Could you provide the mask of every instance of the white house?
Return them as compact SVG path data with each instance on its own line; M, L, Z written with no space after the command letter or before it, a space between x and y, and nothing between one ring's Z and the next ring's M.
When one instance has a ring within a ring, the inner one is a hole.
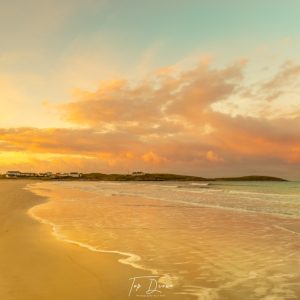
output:
M135 171L137 172L132 172L131 176L132 175L133 176L141 176L146 174L146 173L139 171Z
M8 178L27 177L42 177L57 178L61 178L65 177L65 178L69 177L78 178L82 177L82 173L75 172L65 173L57 173L53 174L52 172L38 173L23 172L17 171L7 171L5 176Z
M77 172L70 172L69 175L70 177L77 178L82 177L82 174Z
M52 176L52 172L47 172L45 173L38 173L38 176L41 177L51 177Z
M19 177L21 176L21 172L17 171L7 171L6 173L6 177L9 178L14 178Z

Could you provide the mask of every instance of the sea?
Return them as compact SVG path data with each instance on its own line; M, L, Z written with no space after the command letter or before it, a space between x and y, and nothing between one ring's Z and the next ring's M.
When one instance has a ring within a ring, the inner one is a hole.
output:
M29 214L36 219L51 226L54 234L58 239L84 247L91 251L120 253L120 262L159 276L160 281L174 288L174 294L184 296L188 295L198 300L223 299L237 300L256 299L274 300L285 299L300 299L300 182L228 182L144 182L59 181L29 184L28 189L37 194L45 197L49 200L30 209Z

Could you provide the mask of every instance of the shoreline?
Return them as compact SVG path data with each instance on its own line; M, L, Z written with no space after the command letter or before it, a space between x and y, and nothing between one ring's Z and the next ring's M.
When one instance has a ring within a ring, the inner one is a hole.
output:
M49 225L43 224L29 217L27 211L33 207L47 201L47 199L36 195L25 189L26 185L37 182L30 180L6 180L0 182L1 198L0 233L1 237L0 242L0 298L7 300L74 300L92 300L129 299L128 294L130 286L130 278L149 275L149 273L118 262L120 255L115 253L105 253L88 251L82 247L53 238ZM180 296L172 294L164 296L164 299L191 299L191 297ZM130 299L141 298L131 295Z
M182 195L175 189L167 190L155 186L154 192L152 184L144 186L145 190L134 191L137 186L113 184L102 185L92 184L64 184L63 183L35 185L38 194L49 197L48 205L34 211L36 215L58 225L60 231L70 239L108 250L119 249L140 255L146 267L161 270L161 274L168 273L178 278L177 286L183 295L180 299L184 299L185 295L195 296L199 299L229 299L252 294L254 300L267 296L273 297L299 295L299 290L291 287L298 276L295 250L299 243L296 236L281 229L278 225L298 226L291 219L284 216L279 217L273 214L276 207L270 212L264 201L256 203L261 211L253 212L250 205L246 210L223 207L220 199L214 194L209 198L201 197L205 203L191 202L186 205L192 191ZM277 290L272 290L273 280L280 274L285 274L277 283ZM135 232L127 229L141 228ZM211 205L220 200L219 206ZM245 204L233 198L237 204ZM99 232L97 227L105 229ZM191 209L196 206L202 209ZM172 201L173 205L165 204ZM159 199L165 195L165 200ZM163 257L168 257L164 262Z
M52 229L52 235L58 240L62 242L64 242L75 245L93 252L104 253L111 253L116 254L121 256L125 256L125 258L119 258L118 261L119 262L123 264L132 266L134 268L142 270L147 272L148 271L152 273L153 275L157 275L158 273L156 270L148 269L142 267L142 266L135 263L136 262L141 260L140 256L137 255L133 253L128 253L116 250L102 250L88 244L82 243L78 241L69 239L64 236L63 235L63 234L58 232L57 225L35 215L34 214L31 210L38 206L40 205L38 205L30 208L27 212L28 215L33 219L43 224L51 227ZM52 200L47 200L50 201Z
M30 185L26 185L25 189L38 196L42 197L46 199L44 203L39 204L32 207L26 213L32 218L36 220L41 223L51 227L52 229L52 234L57 240L78 246L82 248L94 252L103 253L107 253L116 254L122 257L117 260L121 264L128 265L136 269L146 272L155 276L160 276L159 282L163 283L168 280L168 274L159 274L158 270L142 266L144 265L137 263L142 260L140 256L134 253L121 251L117 250L110 250L100 249L94 246L71 239L63 235L63 233L59 232L58 225L53 223L34 214L33 210L38 207L52 201L56 201L55 197L46 196L41 193L41 195L35 188L39 183L35 183ZM42 185L46 182L41 182Z

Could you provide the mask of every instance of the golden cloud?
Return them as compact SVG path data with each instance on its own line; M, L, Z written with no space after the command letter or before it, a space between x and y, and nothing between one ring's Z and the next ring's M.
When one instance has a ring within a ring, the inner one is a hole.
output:
M168 71L159 70L153 76L138 83L133 83L127 80L117 80L104 83L94 92L78 91L73 101L65 104L61 107L64 119L80 127L43 129L33 128L0 129L0 151L7 152L11 151L52 155L61 155L60 158L49 157L44 159L58 165L60 161L74 161L80 170L96 170L96 168L109 168L117 171L137 168L147 170L152 167L160 171L173 171L206 175L215 172L238 172L246 173L252 170L273 171L300 164L300 136L298 132L300 125L300 114L272 119L267 114L263 117L251 117L243 115L232 116L228 113L214 110L211 105L241 95L245 95L245 88L243 84L245 61L239 61L229 66L217 69L209 62L203 62L193 70L181 71L171 68L164 68ZM293 76L299 73L298 67L288 65L260 89L273 94L274 85L282 85L291 81ZM271 100L265 97L263 101ZM70 160L67 156L74 156Z

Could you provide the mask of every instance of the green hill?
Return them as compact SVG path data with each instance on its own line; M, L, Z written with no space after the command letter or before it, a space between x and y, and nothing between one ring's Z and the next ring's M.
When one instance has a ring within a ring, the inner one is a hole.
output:
M251 175L253 176L235 177L213 178L205 178L196 176L180 175L176 174L154 173L146 173L141 175L117 174L88 173L90 174L84 174L80 180L93 180L116 181L287 181L284 179L275 177L265 176L259 176Z

